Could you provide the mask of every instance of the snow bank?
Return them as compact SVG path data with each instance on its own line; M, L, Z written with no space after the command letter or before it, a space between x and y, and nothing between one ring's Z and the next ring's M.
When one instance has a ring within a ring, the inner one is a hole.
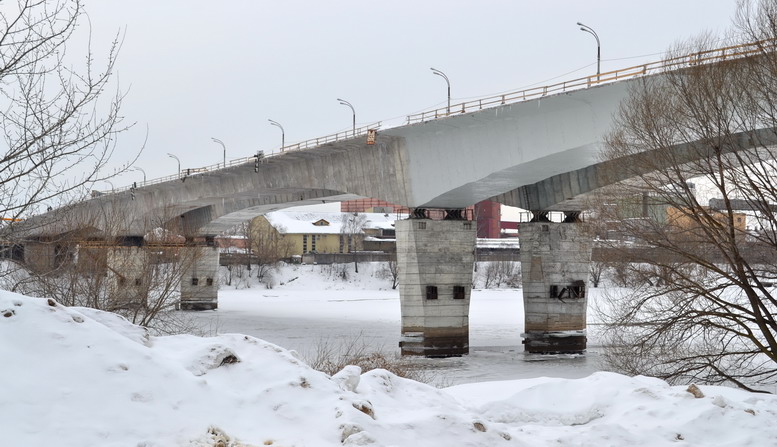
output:
M601 371L586 378L574 380L541 378L516 381L469 384L448 388L448 392L482 413L484 419L518 428L516 435L524 439L533 439L536 445L584 445L651 446L676 445L691 446L777 446L777 427L768 421L777 417L777 396L754 394L729 388L700 386L705 397L696 398L683 387L671 386L661 380L642 376L630 377Z
M684 445L690 446L739 445L764 446L777 445L777 398L716 387L701 387L705 397L696 399L682 387L671 387L660 380L598 373L582 380L540 379L472 384L440 390L378 370L362 374L352 366L331 378L308 367L290 351L252 337L234 334L208 338L188 336L154 337L114 315L88 309L67 309L51 301L0 291L0 382L3 386L0 396L0 445L107 446L192 446L219 445L329 446L352 445L399 446Z

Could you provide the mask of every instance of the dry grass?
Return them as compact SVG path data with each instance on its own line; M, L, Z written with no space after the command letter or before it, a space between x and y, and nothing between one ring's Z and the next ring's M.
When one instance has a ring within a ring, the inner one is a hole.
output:
M342 370L345 366L352 365L358 366L364 372L376 369L384 369L398 376L430 384L434 379L430 373L412 364L408 359L404 359L397 353L393 353L380 349L376 349L368 344L361 332L357 336L339 341L333 341L329 338L323 339L309 352L303 355L306 362L313 368L331 376Z

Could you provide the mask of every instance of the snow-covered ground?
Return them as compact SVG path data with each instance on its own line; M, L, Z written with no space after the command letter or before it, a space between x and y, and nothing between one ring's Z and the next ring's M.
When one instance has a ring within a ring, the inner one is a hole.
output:
M113 315L89 309L65 308L49 300L0 291L0 446L325 446L356 445L393 446L777 446L777 397L727 388L700 386L703 397L696 398L682 386L673 387L657 379L598 372L579 379L539 377L529 379L472 383L439 389L378 370L362 374L351 366L331 377L309 368L296 353L249 335L228 334L204 338L187 335L155 337ZM333 329L331 336L347 335L351 325L378 329L368 333L378 341L386 325L386 344L396 337L399 310L395 291L357 292L353 286L375 284L368 274L350 285L323 281L315 275L298 276L295 281L280 277L277 289L222 290L219 311L199 314L217 316L222 331L230 325L278 334L280 340L298 343L296 349L310 344L293 334L322 334L327 325ZM519 354L519 317L505 316L520 311L516 291L476 292L473 303L473 346L511 346ZM494 328L477 328L493 322ZM318 283L317 292L307 288Z

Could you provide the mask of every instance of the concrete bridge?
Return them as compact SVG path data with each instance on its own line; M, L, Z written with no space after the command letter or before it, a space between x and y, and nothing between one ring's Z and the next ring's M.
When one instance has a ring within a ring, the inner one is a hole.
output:
M704 61L698 54L689 60L678 58L535 89L455 105L448 109L408 117L408 125L382 130L368 129L306 149L287 147L274 157L250 157L220 168L215 167L105 195L37 216L16 229L15 237L25 238L25 259L29 262L54 256L56 249L45 242L77 229L84 237L111 238L135 251L143 242L143 236L153 228L164 227L186 237L202 257L190 270L191 282L183 281L181 298L184 309L216 308L218 252L210 243L215 235L257 215L287 207L365 197L378 198L417 210L410 219L396 222L402 316L402 353L435 356L459 355L468 352L468 314L476 233L471 223L460 219L460 210L487 198L533 211L536 219L521 228L521 254L525 308L525 345L529 352L576 352L585 350L586 293L591 245L575 224L582 195L620 179L607 176L596 159L620 104L639 77ZM543 218L545 211L558 210L569 213L565 223L552 223ZM423 210L432 208L448 210L444 220L428 220ZM732 48L703 54L712 63L722 54L732 58ZM749 48L731 47L748 56Z

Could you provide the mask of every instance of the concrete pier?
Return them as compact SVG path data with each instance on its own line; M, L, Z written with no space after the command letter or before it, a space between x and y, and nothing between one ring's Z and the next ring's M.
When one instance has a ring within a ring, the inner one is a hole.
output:
M476 229L472 221L448 220L437 221L416 218L396 222L397 254L402 322L402 337L400 344L402 355L418 355L430 357L441 357L460 356L469 352L469 330L468 319L473 269Z
M181 281L181 310L212 310L218 308L218 282L219 252L216 246L190 246L181 249L182 261L184 265Z
M583 234L577 222L559 223L540 221L521 224L520 231L522 277L525 312L525 327L524 340L525 350L532 353L572 353L585 351L586 346L586 313L587 303L586 290L589 274L592 244L590 238Z
M148 272L149 266L148 253L145 248L137 246L120 246L107 249L106 262L108 277L108 297L114 309L131 309L148 306L149 276Z
M24 244L23 261L25 266L32 271L38 273L48 272L56 268L55 255L55 244L39 242L27 242Z
M75 246L64 241L40 240L42 241L28 241L17 247L18 255L29 270L39 274L48 274L73 261L76 256Z

